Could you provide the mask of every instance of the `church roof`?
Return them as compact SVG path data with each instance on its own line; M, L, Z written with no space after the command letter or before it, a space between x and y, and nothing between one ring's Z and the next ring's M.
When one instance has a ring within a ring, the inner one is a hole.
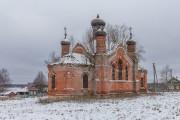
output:
M60 63L64 63L64 64L68 63L73 64L83 64L90 65L91 64L89 58L84 55L76 53L70 53L68 54L63 56L63 58L61 58Z

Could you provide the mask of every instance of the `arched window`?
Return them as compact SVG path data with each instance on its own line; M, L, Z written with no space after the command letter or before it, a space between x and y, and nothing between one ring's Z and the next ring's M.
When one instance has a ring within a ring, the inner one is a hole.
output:
M118 65L118 71L119 69L118 78L120 80L122 80L122 62L119 58Z
M113 63L112 68L112 80L115 80L115 65Z
M88 76L89 75L85 74L83 76L83 88L88 88Z
M144 87L143 82L143 78L141 76L141 82L140 80L141 86L142 87Z
M125 70L126 68L126 80L128 80L128 66L126 66Z
M55 87L55 75L53 75L52 78L52 89L56 88Z

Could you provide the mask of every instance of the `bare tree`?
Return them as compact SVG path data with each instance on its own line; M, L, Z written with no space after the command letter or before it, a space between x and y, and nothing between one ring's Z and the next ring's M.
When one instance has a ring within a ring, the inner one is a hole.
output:
M112 41L110 42L116 43L120 42L120 43L124 41L124 40L129 38L129 31L127 26L125 25L120 26L118 25L114 25L114 26L110 24L107 24L106 30L107 32L107 41Z
M60 56L57 56L55 52L53 52L55 51L51 52L48 59L43 61L45 62L46 66L47 65L58 62L60 60Z
M95 45L94 41L95 37L94 39L93 35L94 37L92 28L89 28L89 30L88 28L83 36L83 44L88 51L88 52L92 53L96 52L94 50L94 43Z
M75 45L75 41L73 36L71 35L69 38L70 42L71 42L70 47L70 51L72 54L72 51Z
M145 54L144 47L142 46L138 46L136 52L136 56L139 63L142 59L143 62L145 59L143 56L144 52Z
M47 80L45 76L42 71L39 71L33 82L35 86L39 89L40 92L42 92L44 88L47 84Z
M7 84L11 83L11 79L10 79L8 70L4 68L3 67L0 71L0 91L3 91L5 89L4 85Z
M106 29L105 27L107 35L106 37L107 43L107 51L111 51L115 49L117 47L115 47L116 45L121 43L125 46L126 40L127 42L130 38L130 30L129 32L130 28L125 25L120 25L122 26L116 25L107 24ZM83 37L83 44L87 50L87 51L91 53L95 53L95 43L94 39L95 39L94 37L92 28L88 28L90 29L87 29ZM145 54L144 47L142 46L138 46L136 52L136 56L138 60L139 61L143 61L145 60L143 56L144 52Z
M124 46L126 44L124 44L129 38L129 31L127 26L126 25L118 26L120 25L115 25L107 24L106 29L105 27L107 35L106 37L107 41L107 51L113 50L117 44L118 43L123 43ZM88 28L90 29L87 29L83 37L84 42L83 43L85 47L90 53L94 53L95 51L95 47L94 49L95 44L93 32L92 28Z
M160 73L161 77L161 81L164 83L167 83L171 78L171 70L169 66L170 65L166 65L161 71Z

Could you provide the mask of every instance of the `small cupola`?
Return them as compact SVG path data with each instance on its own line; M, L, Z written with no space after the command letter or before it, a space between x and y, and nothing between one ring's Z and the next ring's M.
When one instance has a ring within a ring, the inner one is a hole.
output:
M63 55L69 54L70 46L71 43L70 42L67 38L67 35L66 30L67 30L65 26L64 30L65 32L64 36L65 35L64 39L61 41L61 49L62 49L61 53L61 57L65 56Z
M70 44L70 42L67 38L67 33L66 32L67 28L65 26L64 31L65 31L64 38L61 42L61 46L63 44Z
M130 39L126 42L127 46L127 51L131 53L135 53L136 49L136 43L132 38L132 28L130 27L129 31L130 29Z
M95 34L97 36L106 36L106 32L100 29L98 29Z

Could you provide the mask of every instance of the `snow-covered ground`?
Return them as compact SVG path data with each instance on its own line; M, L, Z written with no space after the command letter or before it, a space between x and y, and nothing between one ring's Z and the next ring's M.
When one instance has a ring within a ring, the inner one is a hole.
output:
M76 102L78 101L61 102L46 104L42 104L38 103L38 98L27 98L19 100L14 100L0 101L0 119L7 120L171 120L175 119L176 120L180 120L180 92L176 92L172 93L165 93L161 95L155 96L151 96L143 95L139 97L133 98L114 99L98 100L91 100L88 102Z

